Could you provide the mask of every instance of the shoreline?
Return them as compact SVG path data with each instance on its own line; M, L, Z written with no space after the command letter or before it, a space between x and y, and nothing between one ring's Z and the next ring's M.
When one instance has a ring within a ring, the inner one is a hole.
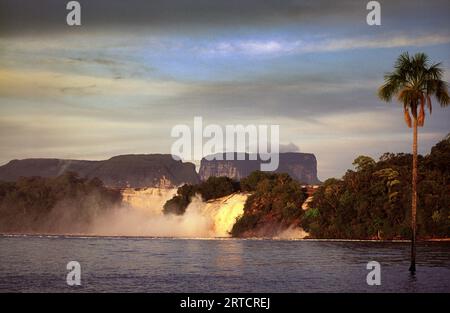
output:
M402 239L383 240L371 239L356 239L316 238L287 238L265 237L250 237L246 238L236 237L179 237L157 236L144 236L122 235L107 235L85 234L67 234L45 233L0 233L0 237L37 237L56 238L60 237L84 239L94 238L135 239L167 239L190 240L254 240L281 241L328 242L363 242L386 243L410 243L412 240ZM417 240L417 242L450 242L450 238L432 238L426 239Z

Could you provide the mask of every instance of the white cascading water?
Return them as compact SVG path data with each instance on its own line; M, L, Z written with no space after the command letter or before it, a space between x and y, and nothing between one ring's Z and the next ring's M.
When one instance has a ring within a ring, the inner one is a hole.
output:
M200 238L228 237L237 217L243 214L244 205L248 194L237 193L217 199L205 202L198 196L194 197L183 215L179 216L171 215L164 215L162 211L164 203L176 194L176 189L151 188L135 189L130 188L122 191L124 207L98 217L91 228L91 233L98 235L125 236L183 237Z
M123 203L129 206L134 209L153 215L158 215L162 214L162 209L164 204L176 194L177 190L176 188L145 188L137 189L131 188L127 188L122 191Z

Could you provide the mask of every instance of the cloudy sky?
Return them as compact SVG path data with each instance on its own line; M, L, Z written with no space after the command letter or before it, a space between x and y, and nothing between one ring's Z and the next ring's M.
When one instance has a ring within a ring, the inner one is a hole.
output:
M442 62L447 82L450 76L450 2L446 0L381 1L381 26L368 26L366 22L366 0L340 1L174 0L142 1L94 0L82 1L82 27L69 27L66 23L66 0L0 0L0 165L17 158L50 157L84 159L104 159L118 154L139 153L169 153L174 139L170 137L170 129L177 124L192 124L194 116L202 116L205 124L280 124L280 140L288 149L314 153L318 160L319 179L342 175L358 154L365 154L377 158L384 152L410 152L412 132L404 125L401 107L398 103L384 103L377 99L376 90L382 83L384 73L390 70L397 56L403 51L427 53L434 62ZM449 133L450 109L444 110L435 105L432 115L420 131L420 153L428 153L433 144Z

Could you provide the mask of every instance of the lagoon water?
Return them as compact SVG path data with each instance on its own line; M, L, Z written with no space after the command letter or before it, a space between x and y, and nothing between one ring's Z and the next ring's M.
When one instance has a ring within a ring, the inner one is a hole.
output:
M192 239L125 237L29 236L0 236L0 292L7 292L450 292L450 243L421 243L418 247L418 263L416 276L411 276L408 271L409 244L405 243L289 240ZM71 287L66 284L66 264L73 259L81 264L81 286ZM381 286L368 286L366 282L366 263L373 260L381 263Z

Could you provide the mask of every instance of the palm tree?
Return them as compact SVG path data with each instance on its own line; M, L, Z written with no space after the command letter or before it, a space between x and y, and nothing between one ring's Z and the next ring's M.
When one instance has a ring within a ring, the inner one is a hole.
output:
M449 95L447 89L447 84L442 78L443 74L443 70L440 63L430 65L429 59L427 55L423 53L418 53L411 57L407 53L403 53L398 58L394 66L394 71L384 76L384 83L379 89L378 94L381 99L388 102L395 96L400 103L403 104L404 118L409 128L413 127L413 138L412 187L412 198L411 221L412 236L411 245L411 264L409 269L413 274L416 269L415 262L416 250L415 246L416 240L416 222L417 200L417 155L418 127L424 126L425 114L425 106L427 106L431 115L432 107L431 97L434 96L439 104L443 107L449 105Z

